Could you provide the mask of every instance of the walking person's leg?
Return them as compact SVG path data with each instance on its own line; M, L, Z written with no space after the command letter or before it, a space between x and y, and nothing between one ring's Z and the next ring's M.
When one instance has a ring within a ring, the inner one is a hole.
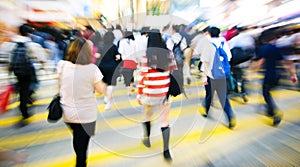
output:
M187 84L190 84L191 82L191 75L190 66L191 62L192 50L191 48L186 48L184 51L185 62L184 63L183 70L184 76L186 79Z
M143 144L147 147L151 147L150 139L151 127L151 121L153 113L153 106L151 105L144 104L145 118L144 122L142 123L144 131L144 137L142 141Z
M87 161L86 163L87 157L87 152L90 139L90 136L93 135L95 127L95 122L87 124L81 125L83 124L78 124L68 123L68 124L71 128L73 132L73 147L76 154L76 167L86 167L87 165Z
M164 159L168 161L172 161L172 159L171 155L169 151L169 143L170 135L169 118L169 114L171 105L170 103L167 103L160 105L161 115L161 128L163 140L163 153Z
M107 94L107 85L104 81L103 84L103 90L104 98L104 102L106 105L108 101Z
M129 95L131 95L131 86L133 86L133 81L132 83L133 77L133 71L135 70L129 69L122 69L122 74L124 78L125 84L127 91L127 95L131 96Z
M212 101L212 97L214 92L212 92L211 84L211 80L208 76L207 80L208 84L206 85L205 86L205 102L204 100L205 113L203 113L201 114L205 117L207 117Z
M278 125L281 121L281 116L282 118L281 114L283 113L278 112L273 98L270 93L271 89L275 86L273 85L264 83L263 86L263 96L267 106L267 114L271 117L273 117L273 124L274 126Z
M28 106L27 108L28 99L30 91L30 80L28 78L24 77L17 77L18 79L19 91L20 105L19 107L22 114L23 120L27 119L30 116L28 112Z
M224 79L217 79L219 80L214 80L212 83L212 87L216 90L219 100L221 104L222 108L226 114L227 118L227 119L229 123L228 127L231 129L231 128L235 127L236 124L233 112L228 98L227 91L226 80Z

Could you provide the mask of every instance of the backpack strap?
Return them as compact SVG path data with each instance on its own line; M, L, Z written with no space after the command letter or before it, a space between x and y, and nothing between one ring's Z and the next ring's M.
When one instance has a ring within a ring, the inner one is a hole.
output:
M174 47L173 48L177 46L181 46L180 45L183 39L183 37L182 35L180 41L176 44L172 38L171 39L174 44Z
M224 42L223 40L220 45L220 49L221 47L223 50Z

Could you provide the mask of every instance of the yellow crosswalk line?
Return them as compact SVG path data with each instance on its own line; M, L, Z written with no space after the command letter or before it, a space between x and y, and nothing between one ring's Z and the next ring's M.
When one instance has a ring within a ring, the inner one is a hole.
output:
M277 90L272 92L273 96L276 98L293 98L299 95L300 95L300 93L296 91L281 90ZM0 128L7 127L11 126L19 121L22 118L19 116L11 116L13 117L5 118L1 118L0 121ZM117 109L121 109L128 108L130 103L130 107L138 107L139 105L136 100L129 100L129 102L124 101L122 102L116 102L113 107L112 110ZM262 95L258 94L252 94L254 95L250 95L250 98L248 103L247 101L247 105L264 103L264 101ZM29 121L32 122L38 122L45 121L47 117L47 111L43 111L43 112L35 114ZM203 98L205 92L201 91L199 92L193 92L193 94L189 95L188 96L189 99L198 98ZM49 104L52 98L48 98L39 100L34 104L40 105ZM181 101L189 100L184 98L184 96L181 95L176 97L172 97L172 101L178 101L183 100ZM243 104L233 100L231 100L231 103L234 111L234 107L238 106L243 105ZM104 105L98 105L98 109L100 112L104 111ZM288 96L283 96L281 95L288 93ZM237 98L240 99L242 102L241 98ZM200 106L200 102L199 100L199 104Z
M50 142L56 141L64 139L70 138L70 135L68 133L68 129L59 127L60 128L48 129L43 131L43 133L39 134L38 135L38 141L37 139L36 132L27 133L15 136L7 137L3 139L1 139L0 147L15 148L20 148L25 146L29 143L34 143L34 145L36 145L44 143L45 141ZM98 122L97 125L98 129L101 129L101 127L105 127L104 124L109 124L109 126L117 128L123 126L128 127L136 126L137 121L136 123L131 120L125 119L122 117L118 117L116 118L112 118L110 119L106 122ZM195 110L195 106L189 106L182 108L180 107L176 108L172 108L172 112L170 112L170 118L172 119L176 118L180 115L184 115L193 113ZM43 113L38 115L33 116L32 120L33 119L46 120L46 114L48 113ZM137 120L141 120L142 113L138 113L140 114L135 114L130 116L132 119Z
M209 128L204 129L194 130L186 134L186 136L173 136L170 140L170 145L175 144L173 143L179 141L181 146L181 142L189 144L184 146L191 150L191 147L197 147L197 143L201 145L201 148L198 153L201 152L201 153L197 155L203 155L207 150L211 150L215 148L222 146L214 142L213 144L208 141L205 143L199 143L199 139L201 135L208 133L212 133L212 138L218 138L224 140L230 140L232 136L230 135L246 132L252 129L253 132L259 132L261 128L267 126L262 126L265 118L259 115L253 115L249 117L246 117L240 120L235 130L230 130L224 126L217 126L216 130L207 129ZM46 167L58 167L62 166L66 167L75 165L74 156L70 155L64 155L66 156L47 159L40 161L28 163L23 167L37 167L41 166ZM109 152L97 149L92 149L89 153L88 163L91 165L94 164L99 164L111 162L112 160L115 161L116 153ZM115 151L124 154L128 154L136 152L142 152L147 151L147 148L139 145L132 147L127 147L123 144L124 148L120 148ZM298 120L300 119L297 109L292 109L294 110L290 110L288 114L290 115L289 121ZM152 141L150 148L154 150L161 147L161 141ZM250 140L246 140L238 144L241 146L246 145L252 141ZM256 133L256 137L260 136L267 135L266 131L261 133ZM149 161L151 162L151 158ZM183 161L183 159L180 160Z

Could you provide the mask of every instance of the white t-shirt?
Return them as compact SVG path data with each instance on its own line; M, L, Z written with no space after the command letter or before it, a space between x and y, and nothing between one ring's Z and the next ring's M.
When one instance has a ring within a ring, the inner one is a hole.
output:
M120 40L119 46L118 50L121 55L122 59L125 60L132 60L136 62L137 62L137 59L135 54L136 52L136 45L135 41L130 39L124 38Z
M60 77L60 89L61 101L63 108L63 118L65 122L74 123L88 123L96 121L97 117L97 103L96 99L94 95L94 84L102 80L103 76L98 67L94 64L82 65L74 64L68 61L63 61L63 60L58 63L57 72Z
M235 47L240 47L244 49L255 48L255 42L253 37L245 33L242 33L234 37L230 40L228 42L230 49L234 48Z
M205 71L205 75L206 75L211 78L213 78L212 75L211 71L214 60L214 56L216 51L215 47L214 47L208 37L203 34L201 34L191 43L195 43L194 53L195 51L199 56L200 54L200 60L205 63L207 63L207 70L202 69Z
M137 62L140 63L142 59L142 57L146 55L147 46L148 42L148 37L144 35L136 34L135 39L136 48L136 52Z
M182 39L182 36L178 33L176 33L172 35L171 38L170 38L166 41L166 45L168 49L172 51L174 47L174 45L179 43L180 41L181 40L182 40L180 44L181 51L182 50L183 50L187 48L187 43L185 38L183 37Z

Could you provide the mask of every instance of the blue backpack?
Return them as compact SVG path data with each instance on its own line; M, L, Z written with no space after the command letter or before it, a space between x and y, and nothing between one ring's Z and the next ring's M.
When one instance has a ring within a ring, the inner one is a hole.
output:
M214 79L224 79L230 77L231 74L230 69L230 65L228 60L227 55L223 48L224 42L221 42L221 43L220 47L218 47L213 43L212 43L216 49L213 65L212 70L212 75ZM223 61L220 60L220 57L224 58L223 59Z

